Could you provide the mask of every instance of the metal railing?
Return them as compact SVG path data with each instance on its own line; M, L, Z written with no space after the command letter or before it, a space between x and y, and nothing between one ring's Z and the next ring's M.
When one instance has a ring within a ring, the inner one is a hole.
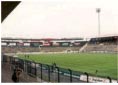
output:
M81 82L79 83L86 82L90 82L89 79L89 75L90 77L89 73L86 72L84 73L76 71L74 71L70 69L61 68L54 65L50 65L39 63L37 63L33 61L25 60L10 56L4 55L2 55L2 61L3 63L1 64L7 63L11 64L12 69L14 69L15 66L19 66L27 75L34 77L37 79L38 79L38 78L42 80L40 82L46 81L47 82L63 82L67 83L71 82L69 83L75 82L73 83L77 82L75 83L79 82L77 83ZM109 77L105 78L107 79L110 84L112 81L113 80ZM81 79L82 76L84 76L84 79Z

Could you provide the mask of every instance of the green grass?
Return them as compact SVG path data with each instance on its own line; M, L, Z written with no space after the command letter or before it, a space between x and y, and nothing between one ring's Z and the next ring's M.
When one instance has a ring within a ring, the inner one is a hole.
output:
M97 75L100 76L106 77L109 76L114 79L117 79L117 67L118 63L117 56L116 54L105 54L95 53L97 54L84 53L78 54L80 53L70 54L66 54L62 53L64 54L32 54L28 55L30 56L28 60L31 60L45 64L53 65L51 64L55 62L57 65L58 66L64 68L71 69L75 71L87 72L92 74L95 75L95 71L98 70L98 71ZM25 59L24 55L19 55L21 59L22 58Z

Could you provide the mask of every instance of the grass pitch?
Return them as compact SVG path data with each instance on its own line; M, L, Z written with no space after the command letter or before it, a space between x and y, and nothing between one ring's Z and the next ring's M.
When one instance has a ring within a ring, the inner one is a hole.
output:
M97 53L93 54L89 53L65 53L61 54L29 54L29 58L25 58L24 55L18 55L20 58L29 60L33 60L33 61L45 64L53 65L51 64L55 62L57 65L58 66L64 68L71 69L75 71L87 72L92 74L95 75L97 74L95 74L97 69L98 72L97 73L98 76L102 76L105 77L109 76L114 79L117 79L117 73L118 73L117 69L118 63L117 64L118 60L117 58L118 58L116 54L107 54Z

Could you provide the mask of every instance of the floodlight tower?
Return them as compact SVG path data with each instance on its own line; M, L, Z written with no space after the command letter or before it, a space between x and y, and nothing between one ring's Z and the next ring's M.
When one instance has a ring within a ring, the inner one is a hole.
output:
M98 36L100 36L100 15L101 9L100 8L96 8L96 12L98 13Z

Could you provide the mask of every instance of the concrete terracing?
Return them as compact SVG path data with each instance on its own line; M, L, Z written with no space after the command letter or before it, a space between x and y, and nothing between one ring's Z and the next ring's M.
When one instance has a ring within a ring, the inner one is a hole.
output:
M1 72L2 76L1 82L4 83L14 83L12 80L12 76L13 70L12 72L11 65L8 63L2 63L2 74ZM23 83L28 82L36 82L34 83L38 82L42 82L40 80L40 78L37 82L37 78L32 77L23 72L20 76L20 81L18 82L25 82Z

